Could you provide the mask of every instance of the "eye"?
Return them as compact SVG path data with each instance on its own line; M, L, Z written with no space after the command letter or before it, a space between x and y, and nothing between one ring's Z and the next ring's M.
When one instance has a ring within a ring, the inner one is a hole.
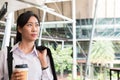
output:
M31 27L32 25L33 24L29 23L25 26L27 26Z
M39 27L39 24L37 23L34 25L37 27Z

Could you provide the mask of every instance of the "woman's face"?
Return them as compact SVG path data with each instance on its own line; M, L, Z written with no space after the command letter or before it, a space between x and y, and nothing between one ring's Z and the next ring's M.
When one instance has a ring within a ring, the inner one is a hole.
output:
M22 42L24 40L29 42L30 41L34 41L38 38L39 32L39 23L36 17L32 16L31 16L27 23L25 24L23 28L21 28L19 27L18 29L22 36Z

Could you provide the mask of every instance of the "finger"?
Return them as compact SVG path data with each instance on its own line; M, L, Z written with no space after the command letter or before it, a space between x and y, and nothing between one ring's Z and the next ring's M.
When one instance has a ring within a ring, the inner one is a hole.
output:
M21 77L17 76L19 77L15 77L15 80L21 80Z
M24 75L22 72L18 71L14 71L12 75L12 80L21 80Z

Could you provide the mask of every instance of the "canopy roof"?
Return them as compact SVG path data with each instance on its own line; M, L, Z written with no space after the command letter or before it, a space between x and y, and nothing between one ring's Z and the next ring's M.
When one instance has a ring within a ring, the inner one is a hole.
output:
M50 3L62 2L67 1L72 1L70 0L1 0L0 3L0 10L2 8L6 1L8 3L7 8L7 13L4 15L7 16L8 14L8 13L17 11L22 9L23 10L27 8L35 7L41 10L45 11L50 14L54 15L61 18L65 20L71 21L73 20L69 18L58 12L52 8L49 7L45 4Z
M69 1L67 0L0 0L0 9L1 9L4 3L7 2L8 2L8 11L6 12L11 12L22 9L35 6L41 6L45 4L46 3L60 2L63 1Z

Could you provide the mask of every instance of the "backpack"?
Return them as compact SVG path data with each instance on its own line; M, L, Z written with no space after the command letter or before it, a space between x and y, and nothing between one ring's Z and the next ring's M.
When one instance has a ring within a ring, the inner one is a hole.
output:
M54 64L53 58L51 54L51 50L48 48L44 46L37 46L36 49L40 51L45 50L43 49L47 49L47 55L49 56L50 60L50 65L51 67L54 80L57 80L57 77L55 69ZM7 47L7 59L8 69L9 79L11 79L12 71L13 71L12 69L13 65L12 67L13 62L12 64L13 57L13 53L11 52L10 51L12 47Z

